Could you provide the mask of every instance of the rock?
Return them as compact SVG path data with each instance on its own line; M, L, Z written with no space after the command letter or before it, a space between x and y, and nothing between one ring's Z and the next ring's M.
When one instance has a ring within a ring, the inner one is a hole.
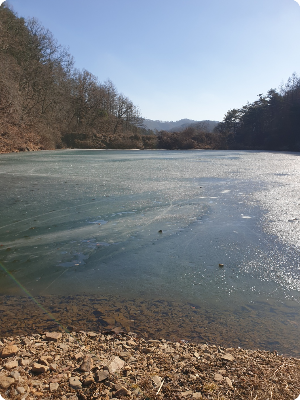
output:
M192 398L195 399L202 399L202 395L201 392L195 392L194 394L193 392Z
M79 358L83 358L83 353L79 352L81 353L74 354L76 355L74 356L76 360L81 359Z
M88 386L92 384L93 382L94 384L94 377L92 375L88 375L85 379L83 383L84 386Z
M235 359L231 354L227 353L223 355L222 354L221 359L222 359L226 361L234 361Z
M10 377L5 376L7 375L1 374L0 375L0 387L4 389L6 389L10 387L15 381L15 379Z
M46 332L45 335L45 339L48 341L53 341L57 342L58 340L62 338L62 333L56 332Z
M214 380L218 382L219 382L223 380L223 376L221 375L222 374L216 373L214 375Z
M10 370L17 367L18 365L18 361L14 360L15 361L10 361L5 364L4 363L4 367L8 370Z
M57 382L53 382L49 384L49 388L50 392L54 392L55 391L59 388L59 384Z
M115 395L118 399L119 396L130 396L131 394L131 393L127 388L123 387L122 387L114 393L114 397Z
M49 366L50 371L56 371L57 368L57 364L55 363L51 363Z
M94 338L98 336L97 333L93 332L87 332L87 335L92 338Z
M80 371L85 372L90 372L90 371L93 367L93 361L91 357L91 356L86 355L88 356L86 356L84 357L83 362L80 367Z
M79 377L72 377L69 379L69 383L72 388L78 390L82 388L82 384L81 381L77 378Z
M23 387L20 386L16 387L17 392L20 394L25 394L26 393L26 389Z
M19 361L19 365L24 367L27 366L31 363L31 359L25 358L24 359L20 359Z
M37 363L33 363L32 367L32 371L34 372L41 373L47 372L49 368L47 366Z
M127 352L120 352L119 355L119 357L126 361L127 360L131 357L131 353Z
M161 384L161 379L158 375L154 375L152 378L153 383L157 386L160 386Z
M185 397L189 396L193 394L193 391L189 390L188 391L182 392L181 391L181 396L184 397Z
M113 373L117 372L123 368L125 364L125 362L117 356L116 356L109 362L108 367L109 373L113 374Z
M233 388L233 385L231 380L229 379L231 378L225 377L225 380L229 387L232 388Z
M96 376L96 380L97 382L101 382L108 378L109 374L110 373L106 370L100 370L102 371L97 371Z
M21 376L19 372L16 370L14 372L13 370L10 374L10 378L11 377L15 379L15 381L19 381L21 380Z
M40 364L48 366L49 365L48 360L51 359L52 359L52 357L46 356L41 356L38 361L39 363Z
M5 358L13 356L18 353L19 349L19 348L15 345L10 344L3 347L1 353L1 358Z

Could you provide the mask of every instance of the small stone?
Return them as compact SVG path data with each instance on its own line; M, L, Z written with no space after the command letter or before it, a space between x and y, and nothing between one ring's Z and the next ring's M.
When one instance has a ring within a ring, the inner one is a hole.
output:
M157 386L160 386L161 384L161 379L158 375L154 375L152 378L153 383Z
M90 371L93 367L93 360L90 355L89 357L88 355L84 357L83 362L80 367L80 371L85 372L90 372Z
M39 363L40 364L48 366L49 364L48 362L49 358L52 359L51 357L47 356L41 356L38 361Z
M10 387L15 381L15 379L10 377L5 376L7 375L1 374L0 375L0 387L4 389L6 389Z
M57 368L57 364L55 363L51 363L49 366L50 371L56 371Z
M94 377L92 375L88 375L85 379L83 383L84 386L88 386L92 384L93 382L94 384Z
M117 398L121 396L130 396L131 394L131 393L127 388L123 387L122 387L114 393L114 396L118 397Z
M49 388L50 392L54 392L55 391L59 388L59 384L57 382L53 382L49 384Z
M14 378L16 381L19 381L21 377L20 373L16 370L14 372L13 370L10 374L10 377Z
M27 345L27 346L32 344L32 341L26 337L25 337L23 341L24 344Z
M37 363L33 363L32 367L32 371L34 372L41 373L47 372L49 368L47 366Z
M194 394L193 392L192 398L195 399L202 399L202 394L199 392L195 392Z
M217 373L215 373L214 376L214 380L219 382L223 380L223 376L221 374Z
M15 345L11 345L11 344L3 347L1 353L1 358L5 358L10 357L16 354L19 350L17 346Z
M5 365L4 363L4 367L8 370L10 370L17 367L18 365L18 361L14 360L14 361L7 362Z
M24 387L19 386L17 387L16 388L17 392L20 394L25 394L26 391Z
M181 396L184 397L186 397L191 395L194 393L190 390L183 392L181 392Z
M96 380L97 382L101 382L108 378L109 374L110 373L106 370L100 370L102 371L97 371L96 376Z
M69 379L69 383L71 387L77 390L82 388L82 384L80 380L79 381L78 377L72 377Z
M229 387L232 388L233 388L233 385L231 380L229 379L231 378L225 377L225 380Z
M97 333L93 332L87 332L87 336L91 337L92 338L97 337Z
M120 352L119 354L120 358L124 359L125 361L129 359L131 356L132 355L128 352Z
M19 365L24 367L29 365L31 362L31 360L27 358L23 358L25 359L20 359L19 361Z
M57 342L58 340L62 338L62 333L56 332L46 332L45 335L45 339L48 341L53 341Z
M81 353L74 354L76 355L74 356L76 360L81 359L79 358L83 358L83 353L79 352Z
M117 372L123 368L125 364L125 362L117 356L116 356L109 362L108 367L109 373L113 374L113 373Z
M231 354L227 353L223 355L222 354L221 359L222 359L226 361L234 361L235 359Z

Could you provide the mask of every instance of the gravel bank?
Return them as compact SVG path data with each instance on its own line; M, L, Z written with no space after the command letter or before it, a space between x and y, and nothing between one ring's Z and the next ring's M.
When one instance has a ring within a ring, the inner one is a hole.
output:
M8 337L0 340L0 393L4 399L60 399L64 400L99 399L224 399L296 399L300 392L300 360L281 356L271 352L237 349L182 342L171 342L164 340L143 340L132 333L126 334L117 329L105 334L92 332L62 333L49 333L24 336Z

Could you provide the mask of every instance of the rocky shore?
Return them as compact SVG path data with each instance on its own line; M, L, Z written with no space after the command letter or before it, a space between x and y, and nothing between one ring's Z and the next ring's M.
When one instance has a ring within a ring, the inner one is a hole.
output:
M130 399L224 399L296 399L300 393L300 359L282 357L273 352L218 347L214 345L188 343L184 341L173 342L164 340L146 340L133 333L124 333L119 327L104 333L87 332L83 331L70 333L52 332L3 338L0 342L0 393L4 399L59 399L63 400Z

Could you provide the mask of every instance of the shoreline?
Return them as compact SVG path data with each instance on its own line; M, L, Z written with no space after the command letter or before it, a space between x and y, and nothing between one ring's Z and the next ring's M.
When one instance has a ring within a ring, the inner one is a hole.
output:
M158 339L162 338L174 342L182 340L197 344L208 343L225 347L243 348L248 350L260 349L266 351L277 352L285 356L300 358L298 335L299 318L293 318L287 325L282 322L283 313L291 310L282 309L279 313L270 313L268 318L262 320L261 315L263 311L267 312L270 304L249 305L248 309L234 310L213 310L204 304L201 308L195 304L163 300L163 299L126 298L109 295L77 295L72 296L61 296L53 295L32 297L5 295L0 296L0 310L1 314L0 337L23 335L40 334L46 331L53 331L58 330L71 332L86 331L105 331L116 328L122 329L126 332L134 332L145 339Z
M261 399L296 399L300 392L300 359L278 356L277 353L258 350L246 350L238 348L226 348L214 345L188 343L184 341L173 342L164 340L147 340L140 338L134 333L126 333L117 328L106 333L81 331L74 333L48 332L33 335L8 337L0 340L0 393L5 400L26 399L55 399L70 400L93 399L168 399L172 400L183 399Z

